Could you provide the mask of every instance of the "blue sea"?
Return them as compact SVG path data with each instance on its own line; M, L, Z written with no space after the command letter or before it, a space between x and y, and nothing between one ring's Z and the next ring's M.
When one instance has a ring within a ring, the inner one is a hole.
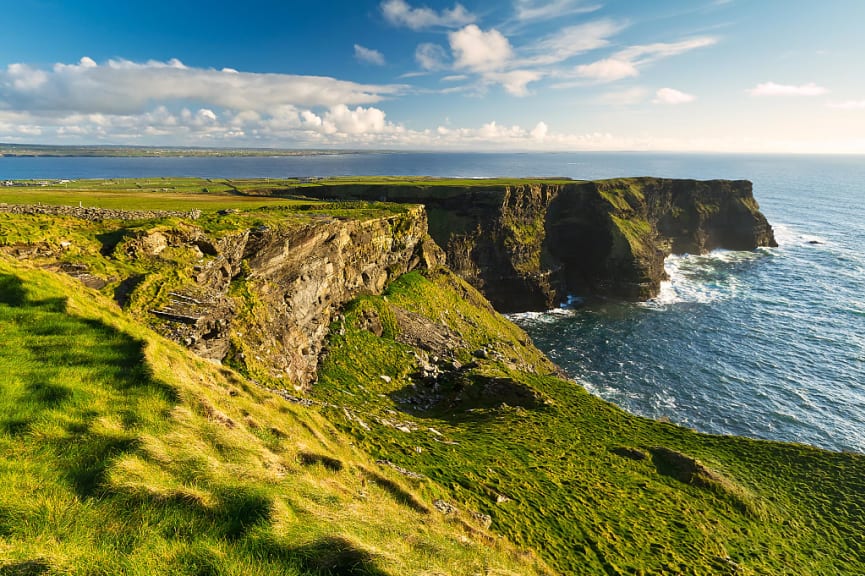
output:
M99 178L162 176L241 177L273 177L394 174L463 177L522 176L564 176L585 179L625 176L749 179L754 182L754 194L775 230L780 247L746 252L719 251L706 255L670 256L665 264L670 277L657 300L637 304L607 303L512 316L553 359L586 389L634 413L669 420L701 431L807 443L835 450L865 451L865 157L801 156L760 156L618 153L492 154L471 153L368 153L327 156L250 158L0 158L0 179Z

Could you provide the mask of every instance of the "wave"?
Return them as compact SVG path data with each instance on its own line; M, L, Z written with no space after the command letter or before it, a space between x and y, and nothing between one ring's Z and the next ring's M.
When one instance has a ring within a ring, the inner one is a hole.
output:
M660 291L657 297L640 304L648 308L667 308L672 305L684 303L706 304L734 298L744 284L739 275L752 263L764 257L768 254L760 251L738 251L718 250L704 255L672 255L665 258L664 266L669 279L661 283Z
M775 238L780 247L784 247L804 245L825 246L837 246L837 244L825 237L796 229L796 227L781 223L775 223L773 227Z

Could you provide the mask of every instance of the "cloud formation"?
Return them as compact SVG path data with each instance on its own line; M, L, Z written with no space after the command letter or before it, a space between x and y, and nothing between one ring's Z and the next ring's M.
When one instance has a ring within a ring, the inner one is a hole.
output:
M639 68L656 61L685 53L696 49L713 45L717 43L717 39L712 37L698 37L671 43L657 43L632 46L616 52L610 57L588 64L577 66L574 71L578 77L585 78L599 82L610 82L639 75Z
M56 64L49 70L13 63L0 72L0 136L11 138L39 136L54 137L66 140L107 140L127 142L153 141L162 138L189 144L241 142L337 143L355 138L362 142L377 135L398 134L402 128L386 120L384 112L372 104L401 93L406 87L393 85L365 85L326 77L244 73L231 69L215 70L188 67L178 60L138 63L126 60L111 60L101 65L86 56L76 64ZM374 52L358 45L355 52L375 61Z
M450 46L455 60L454 64L456 68L467 69L478 72L486 72L503 68L513 55L513 51L509 41L502 33L494 29L485 32L473 24L448 34Z
M443 10L439 12L427 7L413 7L404 0L384 0L380 6L382 13L387 21L396 26L401 26L416 30L439 27L448 28L458 28L476 21L476 17L458 2L453 8Z
M652 103L659 104L676 105L690 103L697 99L694 95L688 94L672 88L661 88L656 93L656 97Z
M405 87L394 85L367 85L327 77L274 74L246 73L228 69L219 70L188 67L176 59L167 62L151 61L140 63L124 60L109 60L105 65L99 65L86 56L77 64L57 64L49 71L22 64L12 64L0 72L0 108L31 111L124 114L140 113L153 107L155 103L184 102L198 102L214 107L264 112L283 105L330 107L340 104L373 104L403 91Z
M538 0L515 0L514 5L515 14L517 19L524 22L531 21L540 21L558 18L568 15L593 12L598 10L603 6L600 4L587 4L582 0L554 0L550 1Z
M415 53L415 58L418 64L423 70L430 71L445 70L447 66L448 55L443 47L437 44L431 43L423 43L417 46Z
M825 95L829 90L812 82L800 85L784 85L771 82L758 84L757 86L746 91L752 96L760 97L767 96L805 96L807 97Z
M624 60L616 58L609 58L593 62L590 64L580 65L576 67L576 72L578 76L591 79L600 82L611 82L625 78L638 76L639 72L634 63Z
M560 63L577 55L604 47L610 44L610 38L624 29L626 24L607 19L603 19L578 25L566 27L540 40L527 48L528 55L523 62L524 64L539 65L546 65Z
M381 52L373 49L370 49L358 44L354 44L354 55L357 60L366 63L379 66L383 66L385 63L385 58Z

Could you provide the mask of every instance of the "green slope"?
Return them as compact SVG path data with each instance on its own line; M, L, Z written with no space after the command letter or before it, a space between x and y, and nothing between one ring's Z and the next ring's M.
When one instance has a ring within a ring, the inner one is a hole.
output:
M865 570L865 456L832 453L805 446L699 434L680 427L632 416L590 395L577 385L544 373L545 365L515 327L483 305L481 297L456 277L444 272L426 278L414 272L392 285L385 297L367 297L353 304L334 333L315 395L334 405L329 417L357 438L371 454L423 474L450 488L454 505L489 513L494 530L538 552L564 574L862 574ZM431 353L409 345L394 317L400 309L415 312L465 338L452 355L464 364L472 360L470 353L484 346L474 368L440 376L438 384L421 383L417 368ZM369 331L369 317L381 318L381 337ZM527 366L542 367L537 375L525 370Z
M487 533L470 514L443 515L431 502L440 489L428 481L411 480L369 458L311 408L289 402L254 385L228 369L202 361L130 320L112 303L69 278L26 268L0 257L0 487L0 574L410 574L549 573L534 557Z

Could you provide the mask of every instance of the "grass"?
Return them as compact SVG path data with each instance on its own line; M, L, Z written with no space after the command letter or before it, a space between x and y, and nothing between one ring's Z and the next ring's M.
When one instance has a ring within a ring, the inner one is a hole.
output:
M520 329L496 313L478 292L445 270L400 276L382 296L365 295L350 303L333 327L309 407L287 401L229 368L203 361L156 335L134 318L211 258L180 242L154 257L142 249L142 240L153 233L190 237L201 232L216 240L263 226L282 231L336 218L373 218L408 210L405 206L246 197L270 183L225 181L236 192L185 192L172 204L173 193L160 190L192 181L159 180L166 184L154 193L147 181L112 181L100 193L125 198L129 208L149 207L154 197L176 210L190 197L201 197L208 207L198 221L90 222L64 217L0 215L0 253L22 245L46 245L53 255L26 265L0 254L0 549L0 574L547 574L552 569L565 574L865 574L865 457L795 445L707 435L629 415L562 378ZM74 279L34 268L77 262L109 281L101 292L85 289ZM249 315L267 314L240 274L230 292ZM115 291L135 278L123 312L112 301ZM639 221L622 231L622 242L646 233ZM217 214L235 200L253 202L235 214ZM444 370L436 379L422 376L429 363ZM629 187L620 198L629 205L640 199ZM76 193L88 198L90 182Z
M394 283L385 297L364 297L347 310L344 323L336 330L314 394L334 407L327 414L373 455L424 475L449 488L455 505L491 515L493 529L522 546L537 550L559 573L574 574L862 574L865 558L861 536L865 529L865 459L861 455L832 453L804 446L699 434L679 427L632 416L588 394L576 384L556 378L521 332L482 304L473 290L448 273L424 277L414 272ZM457 377L444 378L437 384L439 401L431 406L409 402L424 395L431 385L420 380L414 354L424 356L424 351L399 342L399 327L389 320L396 307L409 309L464 336L464 344L454 355L465 362L482 345L489 351L488 359L473 359L479 365ZM380 338L363 329L364 310L376 309L386 327Z
M94 291L83 290L74 280L0 260L0 461L0 574L403 574L548 573L539 560L490 535L468 515L437 513L427 495L442 492L429 480L410 480L375 462L313 410L290 403L252 384L227 368L204 362L132 321Z

